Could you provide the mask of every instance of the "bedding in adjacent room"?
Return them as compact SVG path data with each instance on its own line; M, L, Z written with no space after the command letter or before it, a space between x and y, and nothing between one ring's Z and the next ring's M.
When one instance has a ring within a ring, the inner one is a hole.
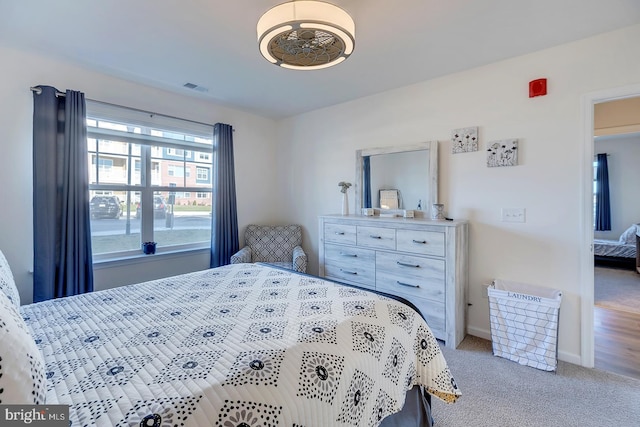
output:
M421 316L409 306L385 296L314 277L259 264L237 264L149 282L23 306L20 310L45 360L47 381L47 403L69 404L72 425L128 426L132 425L239 426L378 426L381 420L403 408L406 391L419 384L431 394L449 403L461 396L437 342Z
M628 258L636 258L636 247L635 240L633 244L622 243L617 240L612 240L594 239L594 255L598 256Z
M619 240L594 239L594 254L596 257L625 258L636 258L636 237L638 224L633 224L620 235Z

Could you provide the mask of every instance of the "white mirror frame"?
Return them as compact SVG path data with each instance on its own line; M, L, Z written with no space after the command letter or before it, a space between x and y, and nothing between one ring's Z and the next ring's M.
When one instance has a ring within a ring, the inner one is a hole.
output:
M378 148L362 149L356 151L356 176L354 188L355 192L355 214L360 215L362 211L363 185L363 157L377 155L395 153L399 153L422 150L427 150L429 153L429 175L427 180L424 184L427 186L429 193L429 198L423 206L423 211L428 212L432 205L438 202L438 141L430 141L412 145L402 146L395 146Z

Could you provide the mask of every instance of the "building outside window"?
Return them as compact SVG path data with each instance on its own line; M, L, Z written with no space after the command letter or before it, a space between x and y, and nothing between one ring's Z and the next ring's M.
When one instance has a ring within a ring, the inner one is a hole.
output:
M157 243L157 252L210 247L212 184L210 178L213 128L212 126L87 100L88 161L89 166L91 226L94 261L136 256L142 253L141 242L153 241ZM192 176L190 172L193 167L197 173Z

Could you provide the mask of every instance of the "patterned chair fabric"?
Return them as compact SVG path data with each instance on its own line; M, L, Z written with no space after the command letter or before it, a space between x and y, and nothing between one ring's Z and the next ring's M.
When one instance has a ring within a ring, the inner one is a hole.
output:
M300 225L269 226L270 225L248 225L245 231L245 246L239 251L231 257L231 264L246 262L263 262L276 265L300 272L306 272L307 262L307 257L301 246L302 244L302 229Z

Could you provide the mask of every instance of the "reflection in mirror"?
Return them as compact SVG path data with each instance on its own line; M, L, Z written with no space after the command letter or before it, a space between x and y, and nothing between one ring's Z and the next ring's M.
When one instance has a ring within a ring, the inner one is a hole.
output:
M426 216L419 213L429 211L431 205L437 202L437 141L408 146L390 147L356 150L356 213L360 214L362 208L375 208L376 212L392 211L396 209L416 210L417 216ZM397 202L386 198L393 195L397 197Z

